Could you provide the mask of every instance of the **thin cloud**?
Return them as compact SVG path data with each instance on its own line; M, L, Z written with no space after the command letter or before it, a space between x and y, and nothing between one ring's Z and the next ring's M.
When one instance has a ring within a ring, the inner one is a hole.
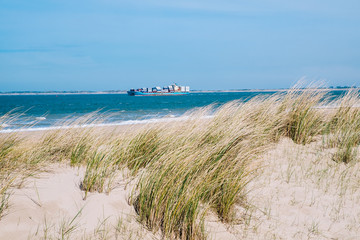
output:
M54 50L48 49L37 49L29 48L27 49L0 49L0 53L27 53L46 52L50 52Z
M350 14L357 14L357 10L360 5L357 0L347 0L345 3L336 1L322 0L317 1L307 0L296 2L285 0L274 0L270 1L268 0L250 1L228 0L219 1L211 0L199 0L195 1L191 0L176 1L160 0L149 0L144 3L132 3L140 7L145 5L150 6L184 10L209 12L228 13L253 14L288 12L295 12L312 13L328 15L347 16Z

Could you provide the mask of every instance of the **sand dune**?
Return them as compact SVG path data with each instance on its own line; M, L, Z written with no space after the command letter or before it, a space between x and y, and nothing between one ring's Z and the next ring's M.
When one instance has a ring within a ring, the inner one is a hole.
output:
M221 223L214 214L208 213L205 226L209 239L358 239L360 235L360 191L357 185L360 181L359 164L348 166L334 162L329 158L331 150L322 151L319 142L313 143L309 146L295 145L290 139L284 138L262 160L264 165L259 174L248 187L250 206L247 210L239 206L236 213L240 219L246 217L237 224L229 225ZM125 180L120 171L114 188L109 194L93 192L84 200L84 193L79 187L84 171L83 167L77 168L62 164L55 164L45 172L36 177L28 178L21 188L13 188L10 202L10 207L0 223L0 239L26 239L61 238L62 231L70 231L70 239L91 238L122 239L161 239L161 233L154 234L137 221L138 217L134 209L128 202L130 193L133 188L133 181Z
M143 125L83 128L66 128L53 131L44 131L0 134L0 239L264 239L360 239L360 157L360 122L359 99L359 92L352 92L333 103L341 107L330 109L316 108L323 105L321 92L295 90L284 95L277 95L264 99L255 99L245 103L231 102L214 111L211 107L196 110L189 118L179 121ZM210 112L214 113L212 118L204 118Z

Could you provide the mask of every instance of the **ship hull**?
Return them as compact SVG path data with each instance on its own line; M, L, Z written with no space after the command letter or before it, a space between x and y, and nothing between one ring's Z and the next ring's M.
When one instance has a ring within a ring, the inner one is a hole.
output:
M167 93L163 92L152 93L148 93L136 91L127 91L128 95L133 96L168 96L177 95L175 96L182 95L187 95L190 93L188 92L171 92Z

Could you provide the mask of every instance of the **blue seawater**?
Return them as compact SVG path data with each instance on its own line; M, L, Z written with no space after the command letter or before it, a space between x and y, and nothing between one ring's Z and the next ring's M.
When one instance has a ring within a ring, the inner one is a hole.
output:
M106 118L105 123L112 124L116 124L121 123L126 124L130 124L134 122L158 119L165 117L178 117L190 110L195 108L207 106L211 104L217 106L233 100L239 100L246 101L255 96L261 95L268 96L277 92L210 92L208 93L192 93L188 95L178 96L129 96L126 94L79 94L57 95L0 95L0 116L12 111L12 113L22 113L14 120L2 126L3 129L44 128L55 126L59 124L64 119L74 119L96 111L112 116ZM345 93L344 91L334 91L330 93L335 97Z

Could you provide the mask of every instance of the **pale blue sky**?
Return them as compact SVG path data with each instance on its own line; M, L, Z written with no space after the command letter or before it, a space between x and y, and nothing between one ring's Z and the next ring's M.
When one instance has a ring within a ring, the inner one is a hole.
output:
M192 89L207 89L284 88L289 87L304 76L308 81L324 80L330 85L360 85L360 1L356 0L335 1L331 0L304 0L300 1L272 0L247 1L237 0L183 0L179 1L161 0L146 0L142 1L130 0L0 0L0 91L97 90L113 90L169 84L175 82L184 85L190 85Z

